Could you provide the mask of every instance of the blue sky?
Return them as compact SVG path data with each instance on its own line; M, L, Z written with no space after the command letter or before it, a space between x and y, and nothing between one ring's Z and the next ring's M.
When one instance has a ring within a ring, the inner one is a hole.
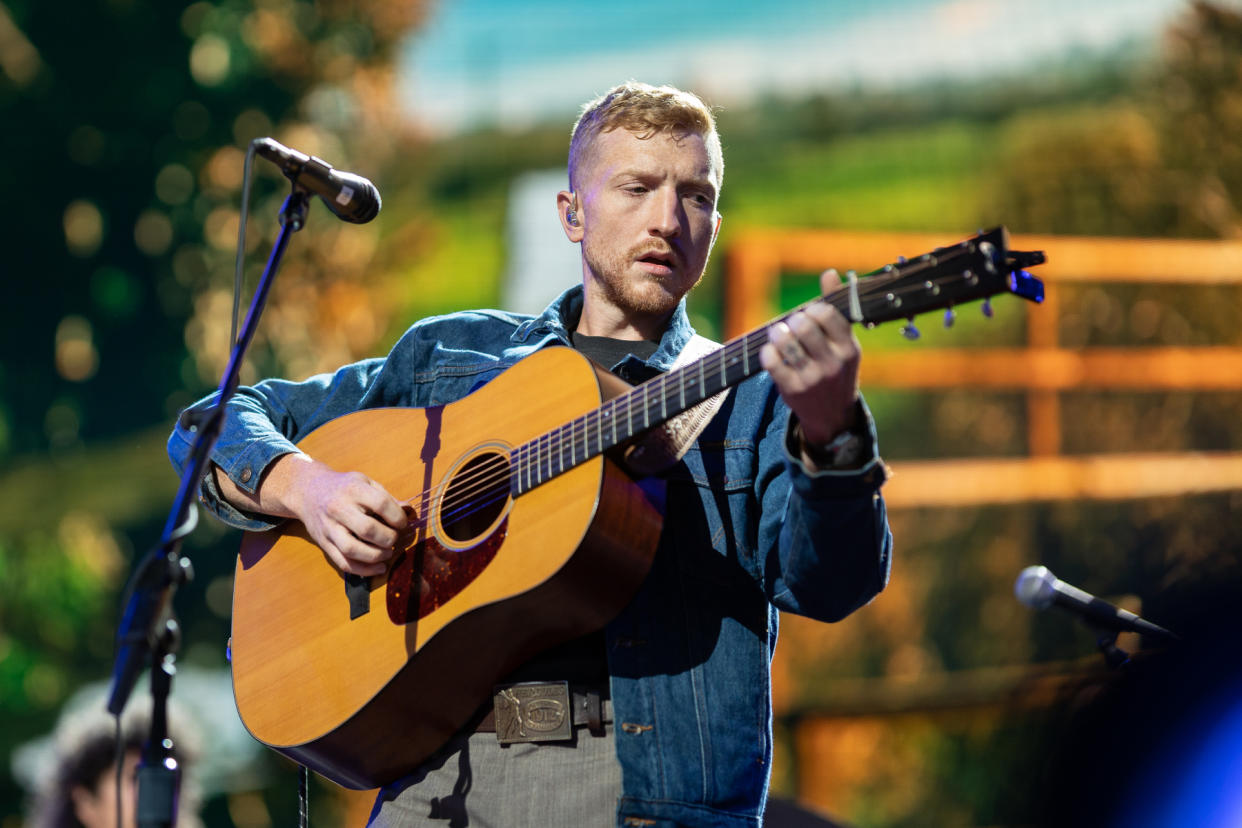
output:
M539 118L571 116L582 101L627 78L689 86L715 104L736 104L764 91L801 92L862 84L891 86L934 77L965 77L1014 72L1067 54L1108 50L1128 41L1151 42L1165 24L1185 8L1185 0L767 0L633 0L623 3L556 0L439 0L427 25L412 37L403 56L403 104L411 115L434 129L451 130L485 118L520 125Z

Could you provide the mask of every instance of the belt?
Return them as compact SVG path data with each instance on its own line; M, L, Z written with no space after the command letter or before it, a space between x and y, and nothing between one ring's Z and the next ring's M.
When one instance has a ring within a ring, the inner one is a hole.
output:
M496 686L491 704L475 726L474 731L496 733L499 743L555 741L572 739L574 726L587 726L593 735L602 736L605 732L603 725L612 721L611 701L606 690L598 687L571 687L567 681L553 682L526 682Z

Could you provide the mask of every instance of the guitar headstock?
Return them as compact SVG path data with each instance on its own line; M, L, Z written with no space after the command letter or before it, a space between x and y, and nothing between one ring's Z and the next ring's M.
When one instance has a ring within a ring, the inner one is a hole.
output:
M933 310L944 309L1006 293L1011 293L1038 304L1044 297L1043 283L1023 270L1046 261L1042 251L1010 251L1007 228L997 227L954 245L939 248L913 259L902 259L861 278L828 297L849 318L870 327L882 322L899 319L908 319ZM984 313L990 316L990 305L985 304ZM918 335L912 325L907 328Z

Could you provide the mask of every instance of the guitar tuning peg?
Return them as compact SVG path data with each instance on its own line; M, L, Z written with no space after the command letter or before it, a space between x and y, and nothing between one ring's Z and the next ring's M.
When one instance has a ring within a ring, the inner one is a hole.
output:
M989 299L984 299L981 309L983 315L987 318L991 318L995 315Z
M902 265L906 264L908 260L905 256L897 256L897 264Z
M956 311L950 307L945 309L943 320L944 328L951 328L956 320Z
M906 324L901 328L901 332L905 338L912 340L916 340L920 338L920 332L914 324L913 322L913 318L907 320Z

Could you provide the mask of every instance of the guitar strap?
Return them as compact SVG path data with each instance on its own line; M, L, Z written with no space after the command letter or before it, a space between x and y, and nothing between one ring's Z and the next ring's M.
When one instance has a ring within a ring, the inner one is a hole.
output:
M656 474L670 467L682 458L722 406L731 389L726 390L671 418L628 448L624 454L625 465L637 475L646 476ZM676 370L719 349L722 345L695 333L682 349L669 370Z

